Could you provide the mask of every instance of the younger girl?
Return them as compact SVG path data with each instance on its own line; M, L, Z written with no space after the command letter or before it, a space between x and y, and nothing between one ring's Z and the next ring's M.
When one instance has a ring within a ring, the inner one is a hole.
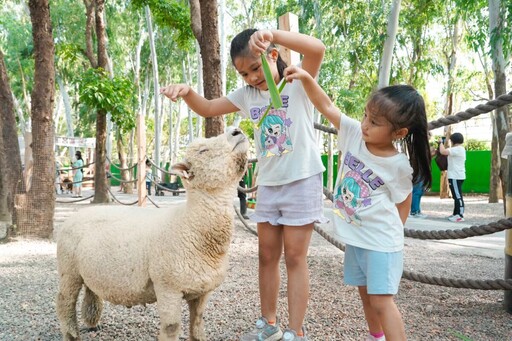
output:
M350 118L340 112L310 75L295 67L285 70L286 81L301 80L309 97L317 109L339 130L338 145L343 157L334 192L334 222L337 233L346 244L344 267L344 282L358 287L369 330L368 341L381 340L406 340L403 322L393 297L397 293L403 269L403 227L410 209L412 184L422 181L427 189L431 183L430 161L431 157L428 140L426 111L423 99L415 89L406 85L389 86L375 91L367 102L362 123ZM395 146L396 141L403 141L409 157L398 151Z
M260 55L264 52L276 83L281 83L286 66L274 44L279 44L302 54L302 70L313 78L317 75L326 47L318 39L302 34L277 30L262 30L248 29L238 34L232 41L230 51L232 63L247 85L222 98L208 100L197 94L187 85L170 85L160 91L175 102L181 96L190 108L203 117L211 117L239 111L255 124L254 137L257 152L259 173L257 180L258 190L258 202L251 220L257 221L259 254L259 280L261 316L253 330L242 336L244 340L307 340L302 326L309 297L309 276L306 258L314 223L325 221L323 214L322 174L324 170L315 138L312 104L308 99L300 82L286 85L281 94L283 108L271 109L261 125L261 129L256 128L270 102L270 97L262 68ZM280 328L277 313L277 304L280 282L279 264L283 248L287 273L287 281L289 324L288 329L283 333Z

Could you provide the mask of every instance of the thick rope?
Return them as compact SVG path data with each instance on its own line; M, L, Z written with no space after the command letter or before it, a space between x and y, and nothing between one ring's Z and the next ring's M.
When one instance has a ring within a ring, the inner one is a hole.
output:
M112 173L111 175L112 179L113 179L121 183L134 183L138 180L137 179L131 180L124 180L115 176Z
M402 277L409 280L427 284L456 288L474 289L485 290L512 290L512 279L504 280L505 279L487 280L461 279L455 279L439 277L433 277L407 271L404 271Z
M107 156L106 160L110 163L109 164L112 166L117 169L121 171L128 171L135 168L137 165L138 164L133 164L133 165L127 168L122 168L118 166L114 163L112 163L112 162Z
M64 201L60 200L55 200L55 202L60 203L74 203L84 201L90 199L94 197L94 195L90 195L89 197L86 197L75 200Z
M512 218L505 219L502 219L496 222L493 222L486 225L476 225L466 228L454 230L441 230L437 231L433 230L429 231L424 231L404 228L404 233L406 237L425 240L430 239L434 240L457 239L462 239L470 237L486 235L491 234L512 228Z
M256 230L251 227L248 223L246 219L243 217L241 213L236 206L237 205L234 205L234 209L239 219L242 223L246 229L247 231L256 236L258 235Z
M180 175L175 172L171 170L172 171L168 171L160 167L150 159L148 158L145 159L150 161L148 162L152 163L150 164L162 172L166 174L173 175Z
M92 163L86 164L80 167L76 167L76 168L74 167L58 169L57 171L67 171L81 169L89 167L91 165L95 164L95 162L90 162Z
M488 101L487 103L478 105L474 108L470 108L464 111L459 112L454 115L446 116L434 121L429 122L429 130L449 125L470 119L481 114L490 112L498 108L508 104L512 103L512 91L507 94L500 95L495 99Z
M243 193L250 193L255 192L258 188L258 186L257 186L250 188L246 188L239 186L238 185L237 190Z
M155 207L160 208L160 206L155 203L151 198L150 196L146 195L146 199L148 199Z
M110 193L113 199L114 200L120 204L123 205L130 206L138 203L138 198L136 201L129 203L124 203L122 202L118 199L116 197L112 192L110 189L111 188L107 188L109 193Z
M184 189L180 189L176 190L174 189L170 189L166 187L161 185L153 179L151 179L151 182L157 187L162 190L174 193L186 193L186 190Z
M489 101L484 104L477 105L475 108L470 108L452 115L445 116L436 120L429 122L428 129L431 130L441 127L461 122L472 118L479 115L490 112L496 109L506 105L512 103L512 91L510 92L499 96L495 99ZM317 129L329 133L337 135L337 130L332 127L328 127L321 124L315 123L314 126Z

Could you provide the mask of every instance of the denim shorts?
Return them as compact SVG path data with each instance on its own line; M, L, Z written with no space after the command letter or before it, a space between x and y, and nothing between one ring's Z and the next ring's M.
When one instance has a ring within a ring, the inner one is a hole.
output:
M305 179L298 180L288 184L275 186L258 186L258 192L256 205L254 214L250 215L250 220L257 223L268 222L273 225L301 226L313 223L325 223L329 220L324 216L323 201L322 173L318 174Z
M398 291L399 285L403 270L403 251L391 252L382 252L365 249L349 245L346 245L344 261L344 283L348 285L359 286L366 286L368 294L388 294L395 295Z

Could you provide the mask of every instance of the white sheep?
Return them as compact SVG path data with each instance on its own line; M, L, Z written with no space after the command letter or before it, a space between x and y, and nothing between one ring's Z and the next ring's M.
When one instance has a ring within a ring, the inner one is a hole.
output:
M76 309L76 304L82 285L85 289L81 315L88 326L95 327L99 322L104 300L121 305L130 306L157 302L157 307L160 317L159 340L178 340L181 329L181 300L187 300L190 312L190 340L206 340L203 315L209 295L225 280L228 262L227 254L232 235L234 214L233 201L237 185L245 171L247 162L248 140L239 129L231 128L225 134L212 138L195 140L187 148L185 161L172 166L173 171L181 176L186 192L186 203L167 209L146 209L131 207L95 207L82 210L65 224L57 237L57 255L59 279L59 290L56 301L57 313L64 340L80 340Z

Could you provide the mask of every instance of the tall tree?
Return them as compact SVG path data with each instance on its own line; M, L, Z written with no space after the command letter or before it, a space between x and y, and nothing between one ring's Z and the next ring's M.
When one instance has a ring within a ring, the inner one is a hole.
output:
M0 49L0 103L3 103L0 107L0 168L2 171L0 173L0 223L7 228L12 224L12 216L14 212L14 197L16 193L16 189L22 190L21 182L22 169L14 108L13 97L10 87L3 53Z
M200 47L203 65L203 85L205 99L213 99L222 96L221 84L220 55L220 48L218 32L218 25L217 4L217 0L190 0L190 7L192 31L198 42ZM222 116L221 117L207 118L205 121L205 136L210 137L218 135L222 133L224 129L224 120Z
M107 182L105 165L106 159L107 120L107 111L103 108L97 108L96 131L95 169L94 176L95 191L93 203L106 203L110 201L109 196ZM104 18L104 0L92 0L89 4L88 0L85 0L87 6L88 16L87 22L94 22L97 46L97 60L89 53L92 66L98 68L105 70L109 70L108 61L106 28ZM92 35L87 32L87 50L92 51Z
M498 0L489 0L489 26L491 51L492 67L494 75L494 93L496 97L506 94L506 74L505 69L508 58L505 57L504 48L503 32L506 28L505 13L505 3ZM495 110L494 116L495 120L493 127L497 130L494 134L498 136L498 156L506 145L506 135L510 129L508 106L503 106ZM499 169L499 175L501 182L502 193L506 193L506 185L508 181L508 173L509 171L507 162L501 162ZM504 208L505 211L505 196L503 196Z
M55 161L53 149L54 139L54 134L52 114L53 109L55 86L54 51L54 47L50 14L49 0L30 0L29 5L32 28L35 67L33 89L31 95L31 104L33 165L32 184L17 212L17 230L18 234L47 238L53 234L53 220L55 201L54 181L55 177Z
M391 70L393 52L395 44L397 30L398 28L398 21L399 17L401 0L393 0L391 8L389 13L387 29L387 34L380 63L379 71L379 75L378 88L383 87L389 85Z

